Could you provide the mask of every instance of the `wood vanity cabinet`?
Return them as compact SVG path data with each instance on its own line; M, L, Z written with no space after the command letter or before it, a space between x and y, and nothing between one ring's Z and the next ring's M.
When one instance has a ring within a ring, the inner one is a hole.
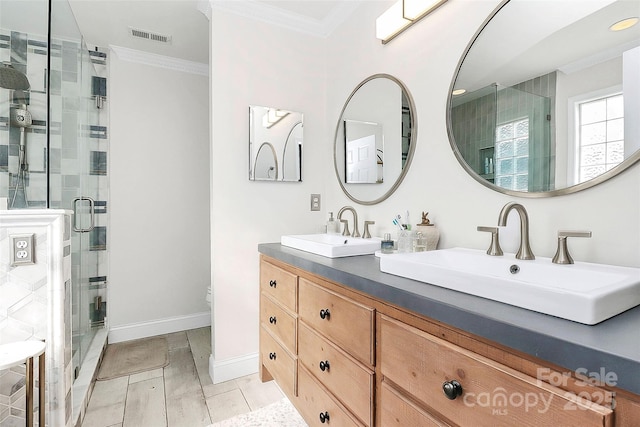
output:
M347 411L360 421L355 425L373 426L374 378L374 329L375 313L374 309L330 290L323 286L321 281L300 278L299 287L299 333L298 337L299 355L299 365L303 366L311 376L315 378L333 399L343 404ZM307 394L304 382L300 381L300 394ZM330 425L335 425L333 420Z
M267 262L262 262L260 269L260 377L265 381L273 378L289 397L297 395L297 316L298 276Z
M602 426L613 425L613 410L588 401L489 359L387 316L379 315L378 361L383 384L397 394L387 402L383 393L379 402L383 410L381 414L381 425L392 425L402 415L391 415L395 412L404 413L398 409L389 409L398 404L406 413L417 412L411 417L418 418L419 407L436 419L446 420L454 425L521 426ZM416 409L406 409L411 403L415 403ZM408 425L404 421L396 425Z
M628 427L640 425L640 396L591 384L545 362L381 301L352 289L262 255L261 260L260 368L262 381L274 378L310 426L377 426L381 427L448 426L573 426ZM541 371L547 373L546 378L565 378L561 385L538 377Z

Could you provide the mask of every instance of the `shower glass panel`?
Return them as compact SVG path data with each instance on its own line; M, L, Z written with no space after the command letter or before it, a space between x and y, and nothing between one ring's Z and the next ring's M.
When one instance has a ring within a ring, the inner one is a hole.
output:
M553 97L531 93L520 88L526 87L527 82L511 87L504 87L493 84L472 92L467 93L457 98L452 109L453 134L460 153L467 163L479 176L501 187L521 191L549 191L555 187L555 144L552 119Z
M96 328L104 326L106 306L105 286L106 282L106 240L104 234L106 220L101 213L106 212L106 151L100 129L103 110L98 108L93 91L97 75L90 53L76 24L74 16L67 1L51 2L50 115L50 162L49 187L50 207L74 210L72 229L72 284L73 360L76 376L95 335ZM96 210L96 204L105 208Z
M73 362L77 374L97 329L105 325L108 257L106 244L108 185L106 161L108 152L106 126L108 115L106 104L106 55L86 46L67 0L1 0L0 5L0 203L7 203L9 209L64 209L74 211L72 247ZM25 76L30 88L19 88L20 76ZM3 72L1 67L12 67Z

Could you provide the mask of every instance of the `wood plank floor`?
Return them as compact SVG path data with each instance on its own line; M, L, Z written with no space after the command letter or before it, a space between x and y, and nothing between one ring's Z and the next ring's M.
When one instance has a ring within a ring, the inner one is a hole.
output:
M285 397L274 382L261 383L257 374L214 385L208 373L208 361L211 350L211 331L208 327L165 335L168 341L170 362L167 367L137 374L105 381L97 381L81 427L204 427L212 423L255 410L280 400Z

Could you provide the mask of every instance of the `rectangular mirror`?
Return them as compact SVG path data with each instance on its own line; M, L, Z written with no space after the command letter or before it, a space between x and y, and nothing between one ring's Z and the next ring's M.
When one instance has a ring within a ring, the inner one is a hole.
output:
M352 120L344 120L345 138L345 183L383 183L383 130L381 124L376 123Z
M269 107L251 105L249 109L249 179L255 181L279 181L302 182L303 123L303 114L296 112Z

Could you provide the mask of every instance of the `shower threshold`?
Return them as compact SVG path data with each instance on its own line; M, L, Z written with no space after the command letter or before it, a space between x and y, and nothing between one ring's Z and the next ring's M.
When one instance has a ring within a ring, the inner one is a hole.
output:
M78 375L72 386L73 410L72 426L79 426L84 415L88 404L102 356L107 344L108 328L102 328L97 330L78 373Z

